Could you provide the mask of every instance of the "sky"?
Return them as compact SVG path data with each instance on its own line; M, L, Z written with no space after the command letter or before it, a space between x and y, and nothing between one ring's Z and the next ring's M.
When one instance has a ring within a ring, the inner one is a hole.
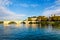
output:
M60 0L0 0L0 20L23 20L27 18L27 17L36 16L48 16L46 17L53 15L53 14L60 15Z

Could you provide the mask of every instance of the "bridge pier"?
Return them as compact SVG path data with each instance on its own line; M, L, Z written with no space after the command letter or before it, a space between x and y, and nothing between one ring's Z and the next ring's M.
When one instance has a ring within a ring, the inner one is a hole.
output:
M3 25L4 23L4 26L8 26L9 21L4 21Z

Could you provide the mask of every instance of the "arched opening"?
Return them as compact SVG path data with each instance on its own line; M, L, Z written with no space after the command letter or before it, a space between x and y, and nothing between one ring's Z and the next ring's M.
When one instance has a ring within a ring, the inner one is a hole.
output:
M0 24L3 24L5 22L1 21L0 20Z
M18 23L12 21L7 24L16 24Z
M24 22L22 22L22 24L27 24Z
M29 24L33 24L33 22L29 22Z
M29 22L29 24L37 24L37 22Z

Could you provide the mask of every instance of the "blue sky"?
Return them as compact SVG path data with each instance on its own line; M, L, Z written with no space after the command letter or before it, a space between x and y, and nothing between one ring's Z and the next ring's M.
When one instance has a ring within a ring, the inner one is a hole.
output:
M17 13L18 14L22 13L28 15L26 16L30 15L28 16L37 15L35 16L39 15L42 15L41 11L42 13L43 11L46 7L47 7L51 6L55 0L51 1L53 0L45 0L47 1L43 0L12 0L13 4L11 6L10 4L8 8L13 11Z
M26 17L35 16L43 16L41 15L46 16L50 16L52 14L56 14L60 15L60 0L0 0L0 20L20 20L28 18Z

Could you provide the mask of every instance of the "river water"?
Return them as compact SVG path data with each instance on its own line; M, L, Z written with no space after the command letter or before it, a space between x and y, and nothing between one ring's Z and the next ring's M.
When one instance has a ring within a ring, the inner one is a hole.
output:
M48 25L34 24L29 24L25 25L27 24L22 24L19 26L17 26L14 24L7 26L2 25L4 24L0 24L0 40L60 40L60 26L56 26Z

